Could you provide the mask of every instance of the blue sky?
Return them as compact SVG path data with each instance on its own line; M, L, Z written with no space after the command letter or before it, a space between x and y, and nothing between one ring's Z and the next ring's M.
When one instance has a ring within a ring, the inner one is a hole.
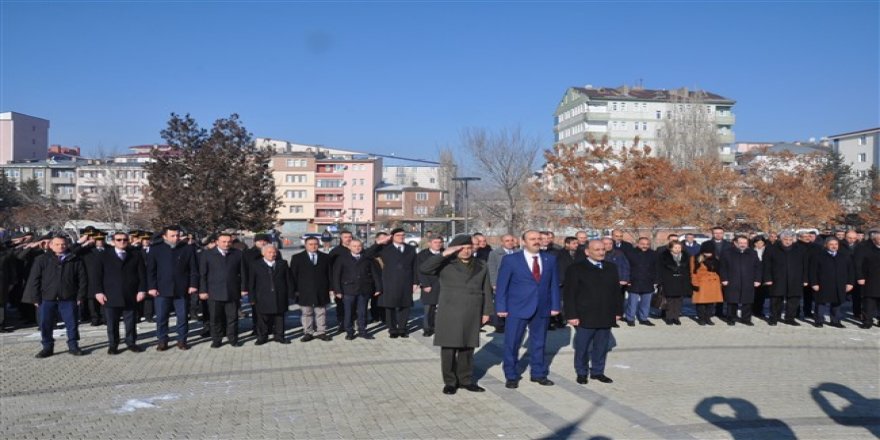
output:
M519 128L549 146L552 142L553 112L567 86L636 84L641 78L646 88L697 87L737 100L737 140L797 140L878 126L880 122L880 9L877 2L563 2L543 3L479 2L432 3L156 2L3 2L0 8L0 110L20 112L51 119L50 143L82 146L86 152L124 150L127 146L156 142L171 112L190 113L206 127L216 118L237 112L253 135L413 157L435 158L438 146L457 145L464 127Z

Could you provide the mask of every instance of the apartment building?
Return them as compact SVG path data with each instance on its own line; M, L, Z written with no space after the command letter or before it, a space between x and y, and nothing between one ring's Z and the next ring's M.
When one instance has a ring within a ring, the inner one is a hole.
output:
M0 117L0 164L22 161L46 160L47 156L49 120L15 112L1 112Z

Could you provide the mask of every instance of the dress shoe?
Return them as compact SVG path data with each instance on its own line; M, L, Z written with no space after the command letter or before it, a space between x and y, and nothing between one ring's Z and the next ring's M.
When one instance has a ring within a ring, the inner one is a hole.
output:
M51 349L43 349L34 356L37 358L45 358L49 357L53 355L53 350Z
M768 325L771 326L775 326L777 325L777 321L773 319L769 319L771 320L768 320Z
M137 345L128 345L127 348L127 350L131 352L138 353L142 352L145 350L143 348Z
M429 330L427 330L423 332L423 336L426 337L428 337L433 336L434 332L435 331Z
M633 321L626 321L626 322L629 327L633 327L635 326L635 322Z
M859 326L859 328L864 329L868 329L872 328L872 324L870 323L864 323Z
M239 341L231 341L229 345L233 347L242 347L243 345L243 343Z
M222 346L222 342L212 342L210 346L212 348L220 348Z
M845 327L842 323L838 322L833 322L829 324L829 326L837 328L845 328Z
M822 328L823 326L823 322L815 322L814 325L814 327L818 328Z
M457 392L457 388L455 386L447 385L443 387L443 394L452 395L453 395Z
M391 332L390 334L390 338L394 339L399 337L399 334L395 332Z
M157 346L157 351L161 351L160 352L168 350L168 346L167 341L161 341L163 342L159 342Z
M308 342L316 338L312 335L310 334L306 334L300 339L302 343L303 342Z
M359 333L358 336L364 339L366 339L370 340L375 339L371 334L367 333L363 332L365 333Z
M678 326L682 325L680 320L677 318L672 320L674 325L680 325Z
M710 326L714 326L715 325L714 320L713 322L711 318L709 318L706 320L706 324Z
M612 379L604 375L605 374L602 374L598 375L590 375L590 379L597 380L603 383L612 383L613 381Z
M655 324L649 320L640 320L639 323L640 325L649 326L655 326Z
M404 338L409 338L409 334L406 332L404 332L399 334L399 337Z
M615 321L612 325L613 328L618 328L620 327L618 323L616 322Z
M276 338L275 337L274 342L282 344L290 344L290 341L284 338Z
M736 321L732 319L729 319L726 321L729 326L735 326L736 322Z
M189 350L190 347L189 346L186 342L178 341L180 342L177 342L176 346L179 350L183 350L184 351Z
M461 388L471 392L485 392L485 389L475 384L471 384L469 385L461 386Z
M73 355L74 356L81 356L85 355L85 352L81 350L81 349L77 347L78 348L69 349L69 354Z
M673 325L673 321L668 319L664 319L665 324L668 326L669 326Z
M801 324L795 320L793 319L787 319L783 322L786 324L792 326L800 326Z
M348 333L345 338L345 339L351 341L349 340L354 340L356 337L354 333Z
M255 345L257 346L261 346L267 343L269 341L265 339L259 339L255 341Z
M107 353L109 355L116 355L120 353L120 351L115 347L109 347Z
M509 389L514 389L518 388L518 386L519 380L507 380L505 384L505 387Z
M543 386L550 386L554 385L554 382L545 377L546 378L531 378L530 381L536 383L537 383Z
M750 320L745 320L741 323L747 326L754 326L754 323Z
M707 325L706 321L702 320L698 320L697 322L699 326L705 326Z
M96 327L100 326L100 322L96 320L92 320L94 321L91 321L90 326L95 327Z
M576 379L577 383L580 384L587 384L588 382L588 377L585 375L578 375Z
M325 333L319 335L317 335L316 338L321 340L324 341L331 341L332 339L332 338L329 334Z

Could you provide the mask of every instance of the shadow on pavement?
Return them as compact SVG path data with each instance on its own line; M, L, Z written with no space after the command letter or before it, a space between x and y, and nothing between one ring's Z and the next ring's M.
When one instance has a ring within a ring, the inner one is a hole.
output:
M695 407L695 413L710 423L721 429L728 431L733 439L750 439L755 437L755 430L761 430L762 434L777 440L793 440L797 439L791 428L784 422L778 419L765 419L760 416L758 408L752 403L744 399L713 396L702 400ZM714 412L716 406L727 406L734 411L734 416L727 416Z
M833 420L839 425L865 428L876 437L880 439L880 399L871 399L844 385L835 383L823 383L811 390L811 396L820 408ZM846 401L847 405L839 409L828 400L828 395L834 395Z

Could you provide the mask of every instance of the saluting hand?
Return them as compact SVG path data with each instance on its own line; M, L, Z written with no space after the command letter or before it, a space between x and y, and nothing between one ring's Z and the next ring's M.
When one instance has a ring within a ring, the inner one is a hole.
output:
M463 246L459 245L457 246L452 246L446 249L442 254L442 256L446 257L454 254L458 252Z

